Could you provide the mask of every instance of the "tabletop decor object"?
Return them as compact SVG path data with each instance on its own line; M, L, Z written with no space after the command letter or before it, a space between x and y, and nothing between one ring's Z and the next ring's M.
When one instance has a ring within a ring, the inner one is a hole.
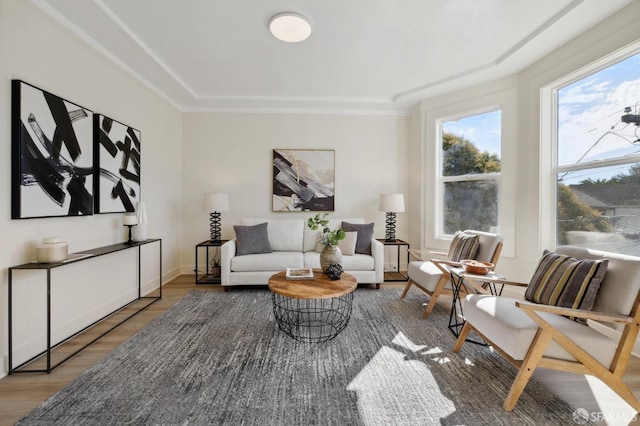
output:
M145 241L148 237L148 223L146 209L144 202L138 201L136 207L135 215L136 221L136 226L133 230L133 234L132 235L133 241L138 241L136 242Z
M132 228L137 225L137 219L136 215L132 214L126 214L123 219L123 225L127 227L128 227L128 239L127 244L133 244L132 232Z
M339 264L330 264L328 268L327 269L326 273L331 280L338 280L344 271L341 265Z
M36 248L36 257L38 263L47 263L65 261L68 257L68 243L64 241L59 237L47 237L43 239L42 243L38 244Z
M467 273L481 275L485 275L492 271L495 266L493 263L471 259L465 259L460 261L464 268Z
M345 230L341 228L332 231L329 227L329 221L327 218L328 214L326 213L322 215L317 213L313 218L308 218L307 226L314 231L322 227L322 232L319 236L319 243L323 245L324 247L320 254L320 262L322 271L326 274L330 264L340 264L342 261L342 254L338 246L339 241L345 238L346 234Z

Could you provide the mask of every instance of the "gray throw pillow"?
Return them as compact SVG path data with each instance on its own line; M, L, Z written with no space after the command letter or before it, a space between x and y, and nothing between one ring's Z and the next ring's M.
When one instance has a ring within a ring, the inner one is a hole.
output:
M233 226L236 236L237 244L236 251L236 255L242 255L266 253L271 253L272 251L268 238L267 225L269 223L265 222L260 224L251 226L241 225L235 225Z
M355 253L371 255L371 242L373 237L373 233L374 223L366 224L354 224L346 222L342 222L342 229L348 232L351 231L357 231L357 239L356 244Z

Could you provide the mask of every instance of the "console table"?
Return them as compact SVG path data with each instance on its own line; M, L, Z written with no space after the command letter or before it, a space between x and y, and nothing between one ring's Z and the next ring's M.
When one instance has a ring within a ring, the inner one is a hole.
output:
M8 374L34 372L44 372L49 373L72 357L145 309L162 298L162 239L149 239L144 241L128 243L121 243L70 254L68 259L60 262L44 263L33 262L10 267L8 269ZM51 341L51 270L74 263L133 248L137 248L138 264L138 297L64 339L52 346ZM15 367L13 365L13 331L12 308L13 301L12 288L13 272L22 270L46 270L47 276L46 284L47 296L47 349ZM102 334L64 358L55 365L51 365L51 351L65 342L135 302L142 299L148 299L152 301L136 311L120 322L114 325ZM141 246L159 242L159 296L141 296ZM46 353L46 369L21 369L26 365L38 358Z

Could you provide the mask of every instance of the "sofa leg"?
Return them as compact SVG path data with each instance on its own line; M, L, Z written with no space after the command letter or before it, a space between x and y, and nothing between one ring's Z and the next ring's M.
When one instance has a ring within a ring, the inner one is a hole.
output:
M381 284L380 283L376 283L376 289L380 289Z
M224 286L224 292L228 292L230 291L230 287L228 286Z

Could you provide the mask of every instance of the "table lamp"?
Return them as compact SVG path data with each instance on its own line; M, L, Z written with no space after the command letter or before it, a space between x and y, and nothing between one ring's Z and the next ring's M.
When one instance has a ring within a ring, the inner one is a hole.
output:
M227 211L229 210L229 203L227 193L205 193L203 199L203 208L210 213L210 238L211 242L219 243L221 240L220 212Z
M395 234L396 212L405 212L404 199L404 194L381 194L379 202L379 211L386 212L386 227L385 242L395 242L396 240Z

